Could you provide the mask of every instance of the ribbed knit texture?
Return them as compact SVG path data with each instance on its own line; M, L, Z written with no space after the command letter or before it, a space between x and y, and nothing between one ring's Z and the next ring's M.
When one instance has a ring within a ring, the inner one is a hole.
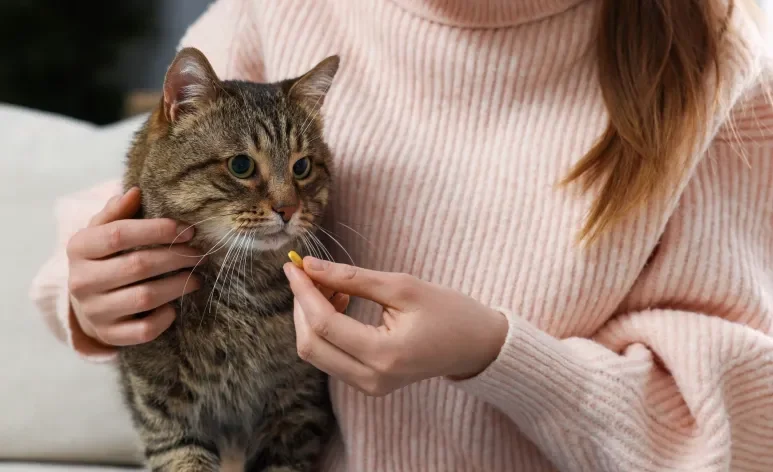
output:
M593 197L554 186L602 133L607 118L594 73L592 20L599 3L591 0L393 0L263 0L220 0L190 30L182 43L202 48L221 77L271 81L297 75L328 54L341 54L341 68L324 108L328 138L335 156L337 178L330 227L359 266L405 272L459 290L507 314L511 327L499 358L477 378L454 383L438 379L419 382L383 398L370 398L335 380L331 388L342 435L331 449L325 470L363 472L410 471L679 471L773 470L773 111L759 90L762 44L739 6L732 26L744 34L723 53L728 60L715 123L703 149L692 157L690 172L669 198L650 202L585 250L573 240ZM120 187L114 182L59 203L60 247L34 283L32 297L63 338L88 359L112 359L112 352L97 349L71 320L67 300L64 243ZM378 309L355 300L349 311L358 319L378 323Z

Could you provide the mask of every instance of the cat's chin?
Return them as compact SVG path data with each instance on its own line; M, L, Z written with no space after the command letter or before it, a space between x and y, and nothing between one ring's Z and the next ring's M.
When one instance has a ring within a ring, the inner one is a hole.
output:
M250 243L252 249L259 252L272 251L278 250L288 245L292 240L291 236L283 232L252 239Z

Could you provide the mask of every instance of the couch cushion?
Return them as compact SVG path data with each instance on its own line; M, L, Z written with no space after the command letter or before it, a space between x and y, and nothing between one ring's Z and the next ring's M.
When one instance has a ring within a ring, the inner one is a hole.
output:
M137 468L117 467L93 465L85 465L57 463L11 462L6 463L0 462L0 472L138 472L143 469Z
M90 364L80 359L51 335L27 295L31 279L51 252L54 239L53 201L56 197L120 175L125 151L142 116L103 129L64 118L14 107L0 106L0 220L3 229L0 233L0 359L0 452L0 459L94 462L114 464L136 464L139 458L137 442L118 392L115 372L111 366Z
M0 462L0 472L139 472L143 469L134 467L124 467L77 464L53 463L29 462Z

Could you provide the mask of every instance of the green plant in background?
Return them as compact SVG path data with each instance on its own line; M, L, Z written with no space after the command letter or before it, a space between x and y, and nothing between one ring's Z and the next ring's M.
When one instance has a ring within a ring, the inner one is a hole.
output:
M126 93L116 69L122 52L133 43L145 40L156 33L157 0L138 0L111 2L92 0L65 1L59 0L0 0L0 102L8 103L66 115L98 124L109 123L121 118L124 98Z

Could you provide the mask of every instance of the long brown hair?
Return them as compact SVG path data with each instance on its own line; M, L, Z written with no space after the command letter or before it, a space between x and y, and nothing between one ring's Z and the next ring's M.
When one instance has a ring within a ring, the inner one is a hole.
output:
M674 181L684 167L685 151L692 148L708 120L715 97L710 78L719 79L720 50L735 1L694 0L604 0L596 19L598 76L609 118L607 129L591 150L576 165L562 183L580 181L585 191L594 188L598 193L579 236L586 241L594 239L612 224Z

